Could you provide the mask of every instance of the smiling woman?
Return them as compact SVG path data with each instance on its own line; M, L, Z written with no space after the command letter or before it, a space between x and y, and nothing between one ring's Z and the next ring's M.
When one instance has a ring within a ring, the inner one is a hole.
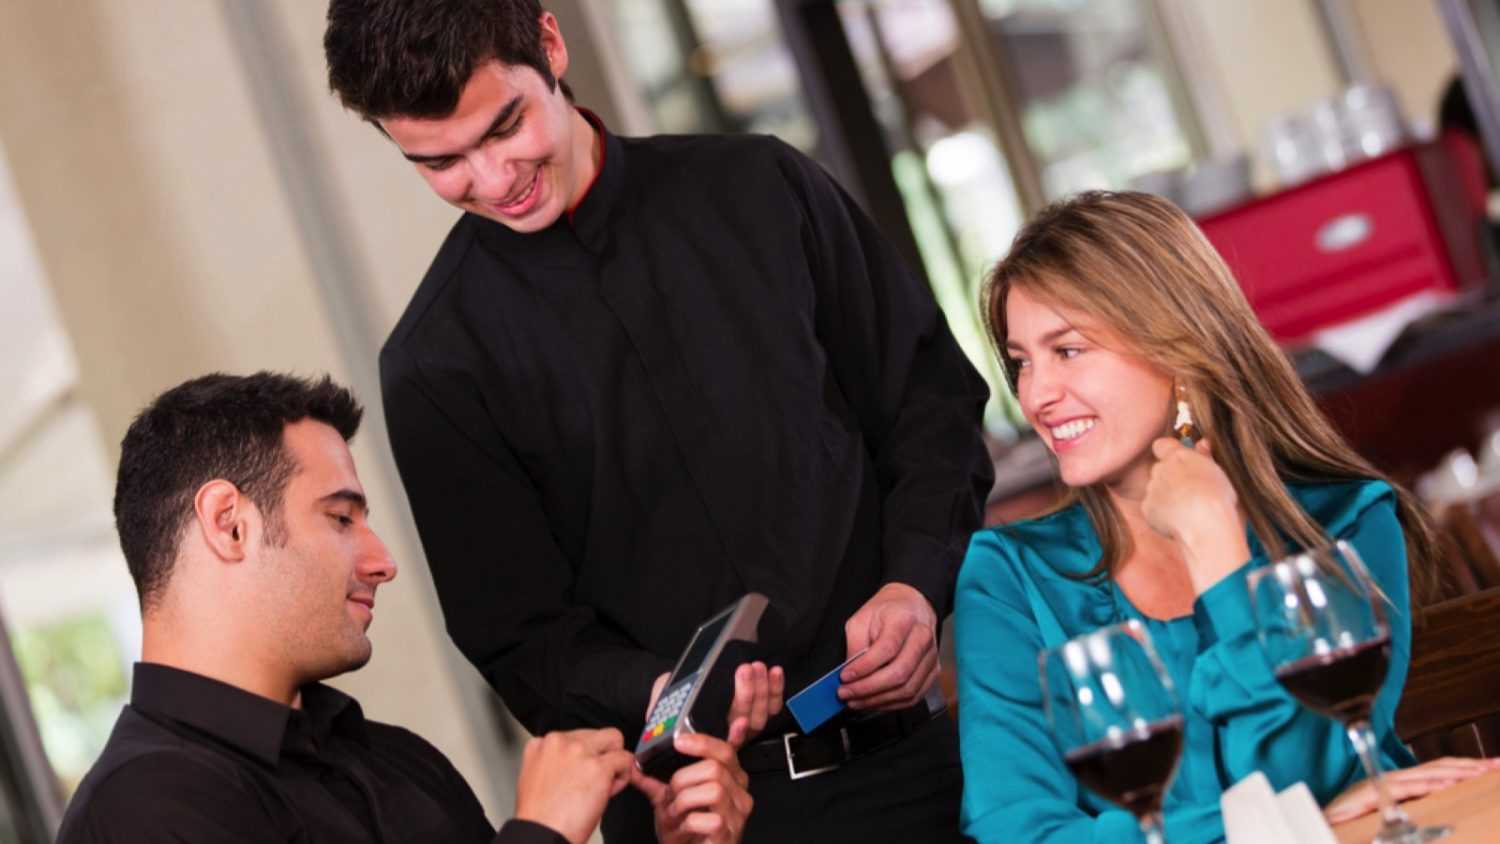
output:
M976 534L959 578L955 610L962 751L965 767L964 830L981 841L1135 841L1135 819L1078 783L1043 719L1036 653L1102 627L1132 620L1146 627L1183 702L1184 746L1180 767L1165 800L1166 827L1171 841L1221 841L1220 793L1253 771L1263 772L1278 790L1302 780L1325 802L1360 778L1360 764L1336 723L1301 707L1280 687L1260 652L1250 610L1247 575L1291 546L1316 547L1338 538L1357 546L1391 604L1392 661L1373 716L1385 767L1409 766L1415 760L1394 734L1393 719L1410 656L1409 583L1421 584L1432 536L1412 500L1354 453L1322 418L1282 352L1258 322L1225 264L1186 215L1164 200L1139 193L1087 193L1048 208L1024 228L989 278L985 301L989 330L1022 409L1052 454L1070 494L1054 513ZM1191 424L1204 439L1187 448L1173 434L1179 423Z
M1129 351L1122 337L1088 314L1064 306L1052 307L1024 288L1015 289L1006 301L1008 333L1006 352L1014 368L1016 392L1024 413L1057 458L1061 480L1073 489L1102 482L1143 492L1152 462L1149 446L1167 426L1173 388L1171 376Z

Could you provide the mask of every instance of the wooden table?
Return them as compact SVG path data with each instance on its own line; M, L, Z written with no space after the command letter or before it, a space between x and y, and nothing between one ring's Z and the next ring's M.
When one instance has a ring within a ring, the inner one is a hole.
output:
M1429 796L1402 804L1416 825L1446 824L1454 826L1454 834L1441 840L1443 844L1474 844L1500 841L1500 771L1488 773ZM1339 844L1370 844L1381 824L1378 812L1333 827Z

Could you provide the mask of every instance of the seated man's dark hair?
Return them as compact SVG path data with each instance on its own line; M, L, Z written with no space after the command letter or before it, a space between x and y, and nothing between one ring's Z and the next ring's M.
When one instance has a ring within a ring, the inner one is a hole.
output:
M326 376L318 381L262 371L246 377L216 373L190 380L161 394L134 419L123 439L113 507L121 546L144 609L151 606L169 577L183 532L194 511L194 498L202 485L218 478L231 482L257 506L266 522L266 540L276 545L286 540L280 509L286 483L298 467L283 445L285 426L309 418L333 427L347 441L355 435L364 411L350 392Z
M324 42L330 87L345 106L370 120L392 117L439 118L454 112L466 82L481 65L493 60L512 66L526 65L536 70L552 90L557 84L541 45L540 16L544 13L539 0L330 0ZM572 96L564 83L564 95Z

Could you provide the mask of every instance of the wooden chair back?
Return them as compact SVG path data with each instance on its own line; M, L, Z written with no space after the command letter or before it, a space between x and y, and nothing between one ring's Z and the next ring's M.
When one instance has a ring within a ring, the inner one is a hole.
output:
M1500 525L1491 524L1488 517L1500 497L1492 496L1496 500L1484 499L1450 504L1439 511L1438 523L1461 555L1456 561L1468 569L1472 584L1479 590L1500 587L1500 549L1492 539L1500 529Z
M1489 756L1500 752L1500 672L1500 588L1495 588L1418 609L1413 618L1413 652L1408 677L1396 718L1397 733L1424 759L1449 754Z

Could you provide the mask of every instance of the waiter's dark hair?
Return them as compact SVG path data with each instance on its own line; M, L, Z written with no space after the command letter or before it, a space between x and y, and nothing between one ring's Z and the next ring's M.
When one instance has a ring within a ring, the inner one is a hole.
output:
M264 371L246 377L215 373L190 380L161 394L134 419L123 438L114 499L114 512L122 549L144 610L152 607L169 577L199 489L208 482L221 479L234 484L263 513L267 541L276 546L287 539L280 506L287 482L298 467L282 441L286 425L309 418L333 427L347 442L356 434L364 410L349 391L326 376L317 381Z
M564 94L571 100L571 90L553 75L542 45L540 19L545 12L539 0L330 0L324 42L330 87L345 106L371 121L391 116L437 118L453 113L466 82L481 65L494 59L509 66L526 66L536 70L552 91L561 83Z

